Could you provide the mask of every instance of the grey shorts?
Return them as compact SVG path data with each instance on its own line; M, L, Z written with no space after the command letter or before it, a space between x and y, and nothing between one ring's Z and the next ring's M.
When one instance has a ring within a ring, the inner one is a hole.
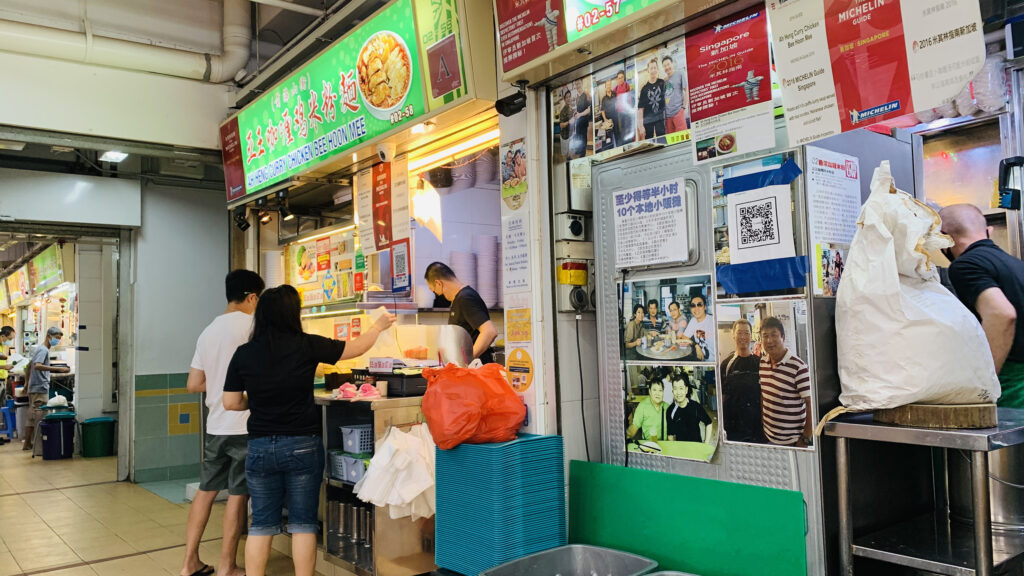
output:
M246 480L245 464L248 451L248 435L214 435L206 434L204 440L204 450L199 489L205 491L211 491L218 492L227 488L230 495L248 495Z

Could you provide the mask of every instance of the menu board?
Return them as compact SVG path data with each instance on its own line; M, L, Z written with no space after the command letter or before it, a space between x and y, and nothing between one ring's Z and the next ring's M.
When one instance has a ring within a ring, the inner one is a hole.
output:
M355 187L357 219L362 247L367 254L389 249L394 242L409 238L410 234L410 217L407 158L403 156L392 162L383 162L357 173Z
M628 268L648 266L686 261L689 254L689 227L687 215L688 208L685 197L685 178L680 178L614 192L614 225L616 252L616 268Z
M62 283L62 265L60 248L56 244L50 246L37 256L31 260L31 264L34 275L33 290L37 293L41 293Z
M790 143L797 145L921 110L935 108L953 99L984 65L985 53L980 8L977 2L938 0L865 1L861 0L789 0L769 3L776 66L785 104Z
M426 112L412 0L401 0L390 5L241 111L237 116L244 168L246 194L251 193L283 180L315 164L411 121Z
M495 0L500 51L503 71L507 72L516 68L554 50L566 42L565 9L562 4L562 0Z
M354 282L355 262L355 241L349 232L340 232L310 241L289 246L287 278L289 283L296 287L300 295L303 307L317 306L347 299L356 296L357 290Z

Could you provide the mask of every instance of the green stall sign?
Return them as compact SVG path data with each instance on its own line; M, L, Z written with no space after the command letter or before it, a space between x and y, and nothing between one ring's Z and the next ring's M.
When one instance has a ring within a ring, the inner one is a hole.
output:
M656 3L662 0L564 0L566 15L565 21L568 42L573 42Z
M32 266L34 270L35 284L34 282L33 289L36 293L40 293L60 284L62 280L61 253L57 245L52 245L32 260Z
M417 34L411 0L401 0L392 4L241 111L237 116L239 141L244 169L246 193L252 193L286 179L342 152L385 133L426 113Z

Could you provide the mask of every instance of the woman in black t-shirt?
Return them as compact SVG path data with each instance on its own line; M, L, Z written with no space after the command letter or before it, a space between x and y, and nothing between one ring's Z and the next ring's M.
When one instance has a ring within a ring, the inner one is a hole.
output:
M317 543L319 496L324 467L321 418L313 397L313 381L318 363L330 364L362 355L370 349L379 335L394 323L394 315L385 315L358 338L347 343L303 332L300 319L300 297L292 286L284 285L267 291L261 295L255 311L253 333L250 341L237 349L228 367L224 388L223 404L227 410L250 411L247 426L249 437L246 465L246 479L252 502L252 520L246 543L246 571L248 575L264 576L273 537L281 533L282 509L286 504L289 511L288 531L292 536L292 554L296 576L313 576Z

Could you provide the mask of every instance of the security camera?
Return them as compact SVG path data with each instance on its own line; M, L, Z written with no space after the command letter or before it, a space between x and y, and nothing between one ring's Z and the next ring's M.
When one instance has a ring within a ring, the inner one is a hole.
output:
M395 158L396 150L396 145L389 143L382 143L377 145L377 151L380 162L390 162Z
M521 80L516 83L518 91L511 95L500 99L495 102L495 108L497 112L503 116L508 117L514 116L525 108L527 100L526 93L527 81Z

